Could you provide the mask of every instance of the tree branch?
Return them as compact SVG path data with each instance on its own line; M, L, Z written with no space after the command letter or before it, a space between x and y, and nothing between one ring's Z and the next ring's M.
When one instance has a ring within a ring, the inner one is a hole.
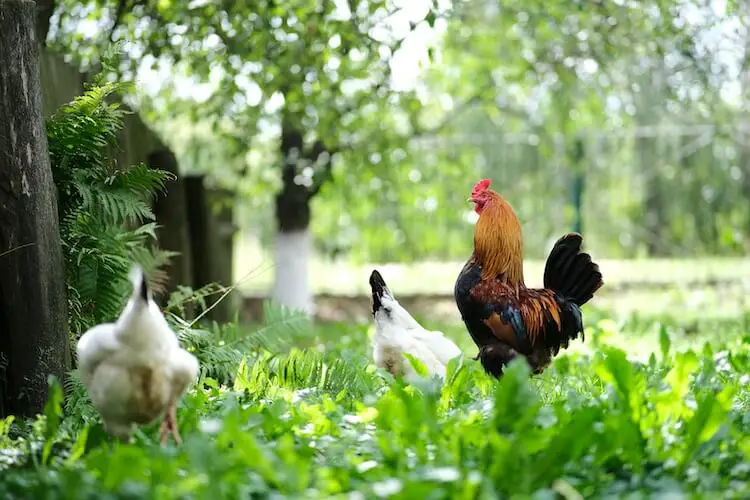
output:
M314 179L314 183L308 190L308 200L312 198L318 194L324 184L332 179L333 156L336 152L328 149L322 140L318 139L315 142L309 155L309 159L317 163L324 154L328 154L329 155L324 164L322 171L317 174Z
M448 126L455 120L469 110L476 104L480 103L482 99L482 94L492 89L490 84L485 87L480 88L477 92L454 108L453 112L448 114L435 126L427 128L416 128L411 137L414 138L432 135L436 135Z
M114 41L114 34L116 29L119 25L121 21L123 15L127 6L127 0L118 0L118 4L115 13L113 23L109 31L107 39L111 45Z
M348 0L348 4L352 17L351 21L355 30L374 44L379 46L386 45L391 52L391 57L385 62L386 66L380 79L369 91L363 93L362 97L339 112L341 117L351 112L362 107L365 103L371 99L372 95L378 93L389 84L393 72L393 68L391 64L393 57L403 46L408 37L412 34L419 23L410 23L410 28L409 32L399 39L391 46L386 42L380 41L372 37L367 31L361 29L364 23L356 14L356 6L352 0ZM394 15L403 10L402 8L389 15Z
M427 128L420 128L413 131L414 132L404 139L424 138L425 137L436 135L446 128L464 113L482 100L482 94L491 89L492 85L489 84L481 88L473 95L465 100L455 107L453 111L444 117L437 125ZM360 145L371 143L376 136L381 133L379 130L375 130L364 139L354 144L349 144L344 147L339 147L339 152L350 151L357 149Z

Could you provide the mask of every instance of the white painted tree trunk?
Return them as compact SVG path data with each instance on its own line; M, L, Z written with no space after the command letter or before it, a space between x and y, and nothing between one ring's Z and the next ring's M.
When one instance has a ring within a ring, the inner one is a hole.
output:
M275 244L275 281L273 293L273 298L280 303L288 307L304 311L310 314L314 314L314 303L309 280L309 265L311 253L311 238L309 230L288 232L277 232Z

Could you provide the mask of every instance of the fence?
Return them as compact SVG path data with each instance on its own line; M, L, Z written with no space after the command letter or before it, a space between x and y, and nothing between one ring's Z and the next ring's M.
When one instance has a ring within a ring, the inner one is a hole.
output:
M553 239L563 231L570 229L583 231L590 249L607 258L629 258L641 256L676 257L693 257L711 255L743 255L750 244L750 151L748 126L723 131L712 124L680 127L641 127L614 133L593 133L566 141L541 134L479 135L459 135L437 142L421 141L418 147L434 159L458 149L473 151L480 173L492 177L499 191L509 199L522 219L527 250L532 257L543 258Z

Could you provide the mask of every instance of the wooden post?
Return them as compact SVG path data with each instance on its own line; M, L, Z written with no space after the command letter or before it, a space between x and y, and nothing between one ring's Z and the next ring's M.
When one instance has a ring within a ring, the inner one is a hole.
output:
M35 32L35 2L28 0L0 0L0 353L4 359L0 363L5 369L0 375L0 416L11 414L30 416L42 411L47 395L47 377L54 374L62 381L70 365L64 268L59 231L56 195L51 169L42 107L39 68L39 44Z
M193 262L194 287L199 288L212 283L228 286L232 285L233 239L235 229L233 223L233 201L229 192L222 190L208 189L205 185L205 176L188 176L184 179L188 203L188 214ZM207 314L207 318L219 322L228 322L236 309L234 303L234 294L229 294ZM211 304L220 298L220 295L214 295L206 303ZM220 207L218 211L213 210L216 204Z
M187 209L193 266L193 285L196 289L211 283L211 251L208 212L204 181L205 175L189 176L184 178L187 201Z
M234 236L237 229L234 223L234 194L231 190L219 189L209 189L207 193L208 205L206 209L208 213L211 249L211 281L227 287L233 285ZM236 292L230 292L209 314L210 318L220 323L228 322L232 320L237 309Z
M180 253L173 257L167 270L169 278L166 297L160 297L162 304L166 303L169 293L175 290L178 285L193 286L192 256L188 215L188 206L186 190L184 180L179 178L167 182L165 192L159 194L153 204L153 209L157 222L160 226L157 231L157 235L160 248ZM169 149L159 149L149 153L147 161L149 167L164 170L178 176L178 165L174 154Z

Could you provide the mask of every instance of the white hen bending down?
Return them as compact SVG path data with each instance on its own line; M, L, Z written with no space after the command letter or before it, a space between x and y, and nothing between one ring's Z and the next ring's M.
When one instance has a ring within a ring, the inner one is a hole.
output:
M159 307L152 298L145 276L139 267L134 267L130 276L134 287L132 295L116 323L100 324L88 330L79 340L77 346L80 379L87 389L92 402L101 415L106 431L121 439L130 438L134 424L148 424L166 412L161 428L161 445L165 446L170 432L177 443L181 443L176 418L176 408L178 400L197 376L199 368L197 358L180 347L176 334L171 330Z
M402 375L408 379L413 378L416 374L408 359L402 355L406 353L419 359L425 366L431 376L436 374L443 378L445 375L447 363L462 352L451 340L444 336L442 332L426 330L400 305L388 288L379 272L375 269L369 278L372 291L373 315L376 326L373 357L377 366L384 368L394 375Z

